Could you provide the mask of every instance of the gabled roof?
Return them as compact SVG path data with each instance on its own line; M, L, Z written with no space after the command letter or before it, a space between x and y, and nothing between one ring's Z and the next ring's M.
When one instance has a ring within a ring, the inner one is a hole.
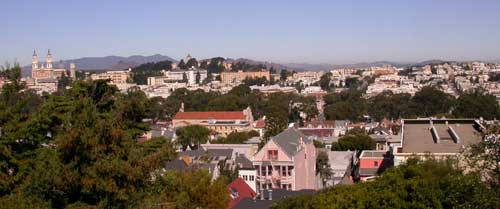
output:
M353 152L351 151L329 151L328 154L329 162L331 169L336 170L345 170L349 167L352 162Z
M302 139L304 143L309 143L311 142L306 136L296 129L292 127L285 130L279 134L271 138L271 140L275 142L279 147L281 147L284 152L291 157L292 156L293 156L299 151L300 141Z
M243 111L234 111L232 112L179 112L175 115L173 119L176 120L245 120L246 116L244 115Z
M242 200L242 199L247 198L252 198L256 196L256 194L253 190L253 189L249 187L247 183L242 179L241 178L237 178L227 186L232 199L231 200L227 208L229 209L232 208Z

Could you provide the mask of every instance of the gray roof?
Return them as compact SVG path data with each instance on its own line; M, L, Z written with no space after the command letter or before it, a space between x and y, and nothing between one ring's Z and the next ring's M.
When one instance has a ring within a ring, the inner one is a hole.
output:
M226 157L226 159L231 159L232 157L233 149L207 149L206 151L210 153L211 156L216 157Z
M309 143L311 142L306 136L296 129L292 127L285 130L271 139L272 140L279 146L280 146L285 153L290 156L293 156L299 151L298 146L299 148L300 144L301 137L304 142L305 143Z
M347 170L347 168L351 165L352 161L353 153L352 151L330 151L326 154L328 154L329 162L331 169L336 170Z
M188 166L187 166L183 160L175 159L177 160L174 160L170 161L165 164L165 169L168 170L182 171L186 170Z
M378 172L379 168L360 168L359 171L359 175L364 176L374 176L378 174Z
M235 162L239 167L240 165L240 169L254 169L253 164L244 154L238 154L240 155L236 156Z
M388 140L390 137L386 135L382 135L372 134L368 136L370 136L375 142L384 142L388 141Z
M260 137L253 137L244 142L246 144L258 144L262 141Z
M438 144L435 141L430 130L430 121L428 120L404 120L402 148L403 153L423 153L427 152L434 153L458 153L463 147L471 144L480 142L481 138L481 134L476 127L477 124L472 120L453 120L449 119L445 120L433 120L433 125L435 128L437 133L441 139ZM457 134L460 138L459 142L457 143L453 140L447 127L451 127ZM446 125L446 121L448 121L448 125Z
M201 149L197 149L195 150L187 150L183 152L179 153L178 157L179 156L186 156L184 155L191 157L198 157L203 156L203 155L205 152L205 150Z
M272 200L269 200L269 192L268 190L264 190L264 200L260 200L260 197L256 197L256 199L250 198L246 198L242 200L232 208L235 209L265 209L270 208L273 203L280 200L290 197L301 195L310 195L314 194L315 190L305 190L293 191L281 189L274 189L276 190L272 190Z
M365 150L361 153L360 158L372 157L379 158L384 158L386 156L387 152L388 151L375 151Z

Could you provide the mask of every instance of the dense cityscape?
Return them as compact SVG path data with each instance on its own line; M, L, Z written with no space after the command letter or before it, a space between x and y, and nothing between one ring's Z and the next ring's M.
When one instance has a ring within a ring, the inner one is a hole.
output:
M460 20L443 18L453 9L470 7L469 3L457 1L456 5L437 3L432 17L415 20L395 12L404 11L410 16L415 12L423 14L431 9L416 7L435 3L397 3L390 12L370 2L359 9L360 20L350 16L347 26L341 24L346 14L336 7L357 11L359 4L333 2L318 2L312 5L294 2L266 4L270 11L255 3L201 3L195 6L177 2L166 5L161 3L145 12L137 11L138 3L103 3L103 8L85 9L59 13L79 27L91 25L99 30L83 29L63 35L54 41L47 37L37 38L35 43L20 35L19 28L0 36L0 61L7 60L0 68L0 208L81 209L109 208L174 209L218 209L427 208L500 208L500 60L495 59L499 54L494 30L482 39L484 50L455 50L444 44L426 41L433 39L444 43L448 37L459 47L474 45L470 37L481 37L483 26L491 30L490 19L494 12L483 12L474 19L462 19L463 24L479 26L473 32L463 31L468 36L439 36L434 20L451 25ZM111 45L118 51L131 52L126 46L140 40L144 47L130 46L134 52L154 51L149 39L156 45L167 45L174 55L99 56ZM45 29L20 17L10 25L21 24L21 28L32 26L40 32L59 31L75 27L64 20ZM368 54L378 60L399 60L408 55L431 58L418 61L333 62L318 64L320 59L359 60ZM22 16L48 8L39 4L29 6L11 2L4 16L13 17L14 7L26 9ZM434 28L432 35L408 38L401 31L419 34L406 26L421 27L420 23ZM403 57L389 43L398 42L383 31L388 26L401 43L395 45L416 48L421 44L425 57L418 50L405 48ZM277 21L282 29L302 24L302 30L287 34L281 31L277 40L273 33L275 26L267 27L269 21ZM345 40L355 40L341 52L328 45L330 39L314 33L319 31L344 39L333 44L341 49ZM183 26L161 28L149 25L172 17ZM202 40L218 40L221 47L210 53L204 50ZM143 25L160 34L184 34L169 40L139 30ZM373 35L355 32L350 23L370 27L376 25ZM329 50L326 56L313 48L319 46L308 38L322 40L321 45ZM334 21L347 37L324 27ZM117 25L125 23L134 25L136 18L143 18L135 27L127 25L125 34ZM233 41L244 46L234 51L224 50ZM370 47L379 42L386 44L373 54ZM483 10L500 8L500 3L489 3ZM205 17L213 22L192 26L192 21L203 22ZM192 14L179 20L179 11ZM380 19L378 9L391 20ZM290 61L275 61L281 57L291 57ZM74 45L62 47L69 39ZM252 44L256 44L257 52L252 54ZM251 18L239 17L248 11ZM354 42L360 42L364 48L360 50ZM62 7L50 2L51 9ZM192 28L204 34L189 33ZM253 29L250 34L244 30L249 27ZM291 11L276 11L285 7Z

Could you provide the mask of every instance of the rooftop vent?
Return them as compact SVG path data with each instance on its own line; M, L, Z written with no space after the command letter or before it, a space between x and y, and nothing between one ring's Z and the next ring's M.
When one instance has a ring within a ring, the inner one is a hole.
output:
M439 144L440 142L440 138L435 127L433 126L432 125L431 132L432 136L436 144Z
M457 144L460 142L460 138L453 128L450 126L449 125L448 131L454 142Z

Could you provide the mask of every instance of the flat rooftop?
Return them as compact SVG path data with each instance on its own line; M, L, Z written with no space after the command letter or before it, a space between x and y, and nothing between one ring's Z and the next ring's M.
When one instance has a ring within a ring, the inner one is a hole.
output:
M403 153L423 153L427 152L434 153L458 153L462 148L471 144L480 142L481 138L481 134L478 125L473 119L432 119L432 126L429 119L419 119L417 120L404 120L402 150ZM431 132L431 126L435 127L436 132L440 139L438 143L436 143L436 139ZM454 139L450 130L449 127L451 127L459 138L458 144Z

